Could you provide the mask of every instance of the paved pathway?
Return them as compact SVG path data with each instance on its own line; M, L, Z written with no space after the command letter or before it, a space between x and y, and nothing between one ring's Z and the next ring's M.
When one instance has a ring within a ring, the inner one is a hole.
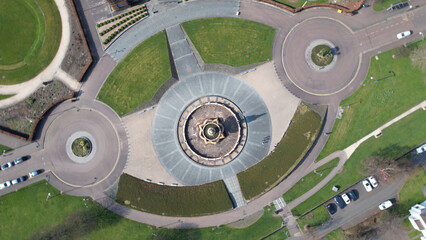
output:
M177 24L166 29L167 36L169 45L175 65L179 79L182 79L190 75L201 71L201 69L186 37L180 24Z
M223 179L224 182L227 190L230 196L234 206L236 208L243 206L244 206L247 204L245 199L244 198L242 193L241 190L238 179L236 175L226 178Z

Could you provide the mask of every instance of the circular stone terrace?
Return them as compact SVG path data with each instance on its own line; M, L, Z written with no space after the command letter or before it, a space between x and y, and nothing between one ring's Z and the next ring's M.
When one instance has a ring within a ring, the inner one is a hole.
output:
M192 75L180 81L174 85L163 95L155 114L152 132L154 147L158 158L167 171L180 182L186 185L198 185L230 177L254 165L263 159L268 153L270 142L263 140L270 138L272 131L270 115L266 105L260 95L244 81L228 74L213 72L205 72ZM205 119L217 119L219 124L223 126L224 138L213 144L205 143L199 136L197 128Z

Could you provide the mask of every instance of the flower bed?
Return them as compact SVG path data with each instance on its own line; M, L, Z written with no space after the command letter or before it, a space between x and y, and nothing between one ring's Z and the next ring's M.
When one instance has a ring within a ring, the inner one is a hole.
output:
M147 8L145 4L144 6L129 9L128 11L119 15L106 20L97 24L98 33L101 38L102 44L106 47L118 36L125 30L136 23L148 16Z

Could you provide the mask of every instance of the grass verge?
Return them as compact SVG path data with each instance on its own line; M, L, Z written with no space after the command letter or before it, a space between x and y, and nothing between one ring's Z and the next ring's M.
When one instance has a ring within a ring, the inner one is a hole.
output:
M305 225L309 225L311 227L315 227L320 225L329 220L330 220L330 217L327 211L324 206L321 206L319 207L308 214L304 216L297 219L297 221L300 227L301 227L303 230Z
M311 147L317 136L321 127L322 121L319 115L302 103L298 107L290 125L281 141L275 149L274 152L257 164L243 172L239 173L237 176L245 199L251 199L268 190L282 180L285 175L291 172L293 168L297 165Z
M171 73L166 36L164 31L151 37L140 44L127 55L114 69L102 87L97 97L101 101L107 104L117 112L121 116L131 111L152 98L163 83L171 77Z
M340 103L344 110L342 119L336 119L332 133L317 160L321 159L338 150L342 150L392 119L425 100L426 85L425 82L425 73L419 68L414 66L408 54L417 48L419 44L425 44L426 40L412 45L408 48L398 48L382 53L378 55L379 60L372 58L370 63L370 67L365 82L366 86L362 86L352 95ZM379 82L371 80L372 77ZM395 54L396 58L391 57Z
M117 196L117 202L124 205L140 210L160 215L175 216L193 216L211 214L229 210L233 207L223 181L218 181L198 186L187 186L183 187L161 186L153 183L149 183L126 174L122 174L120 178Z
M294 8L298 8L303 6L305 4L306 0L291 1L283 0L276 0L274 1L279 2ZM314 4L315 3L326 3L329 1L327 0L316 0L312 1L308 1L306 5Z
M0 42L5 43L0 49L0 54L2 58L0 61L0 70L0 84L7 85L21 83L34 77L50 64L56 54L61 38L61 18L57 7L54 1L32 0L25 0L18 3L14 1L1 1L0 6L0 15L5 23L0 26L1 35Z
M182 26L186 32L203 59L207 63L217 63L224 64L236 67L246 65L267 61L272 59L272 49L275 33L275 29L269 26L259 23L247 20L232 18L206 18L183 23Z
M425 200L422 191L422 189L426 187L426 173L423 168L417 167L404 184L403 188L401 190L398 195L399 198L397 204L390 209L394 213L401 217L409 214L409 209L416 204L423 202Z
M338 228L329 233L325 236L326 240L344 240L346 239L344 231L340 228Z
M6 152L11 151L9 150L13 150L12 149L6 146L0 145L0 154L3 153L4 150L6 150Z
M337 165L339 161L339 158L336 158L331 161L316 169L315 172L311 172L298 181L290 190L285 193L284 193L283 197L287 203L289 203L295 199L301 196L315 186L331 172Z
M297 216L301 215L319 204L335 195L335 191L332 191L332 187L336 185L340 186L340 189L344 189L365 177L369 173L362 163L366 159L370 156L381 156L389 159L393 159L408 151L424 140L426 137L426 126L424 123L426 120L426 112L423 110L418 110L387 128L383 130L383 135L377 139L372 137L360 145L344 165L343 169L322 188L308 199L292 209L292 213Z
M380 11L385 10L391 6L391 4L397 4L401 2L406 2L409 0L378 0L377 2L376 0L373 6L373 9L376 11Z
M283 240L287 239L291 237L291 235L286 227L283 227L282 229L269 236L269 237L265 239L269 240Z
M197 229L169 229L157 228L129 220L109 211L90 199L62 194L45 181L41 181L1 197L0 222L8 223L9 228L3 228L0 232L0 239L85 239L91 240L104 239L150 239L154 240L165 239L171 240L186 239L260 239L281 226L281 219L273 216L271 207L265 207L264 214L257 222L246 228L236 229L225 226ZM46 202L46 197L49 192L53 196Z

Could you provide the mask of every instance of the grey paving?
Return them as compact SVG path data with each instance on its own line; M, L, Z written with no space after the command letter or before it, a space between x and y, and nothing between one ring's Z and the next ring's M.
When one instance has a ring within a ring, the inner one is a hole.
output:
M148 18L142 21L127 31L108 48L106 52L112 56L114 60L119 61L131 51L134 47L154 34L182 22L200 18L213 17L236 17L236 13L239 8L239 0L229 0L207 1L203 0L201 1L193 1L185 2L185 4L179 4L169 9L153 14Z
M258 93L250 86L241 79L223 73L209 72L196 73L187 78L183 79L171 87L163 96L158 105L154 119L153 128L153 142L156 153L160 161L167 171L180 182L186 185L198 185L226 178L231 177L257 163L267 155L270 144L269 140L272 132L270 115L266 105ZM188 105L200 97L210 95L215 95L223 97L231 101L238 106L246 118L248 129L248 136L247 141L241 153L231 162L225 165L217 167L209 167L198 164L185 155L179 144L177 137L177 127L179 118L181 114Z
M186 37L180 25L178 24L166 29L169 44L173 58L177 71L179 79L184 78L194 73L200 72L201 69Z
M223 179L226 186L228 192L233 202L234 207L236 208L247 205L247 204L242 194L238 179L236 175L234 175Z

